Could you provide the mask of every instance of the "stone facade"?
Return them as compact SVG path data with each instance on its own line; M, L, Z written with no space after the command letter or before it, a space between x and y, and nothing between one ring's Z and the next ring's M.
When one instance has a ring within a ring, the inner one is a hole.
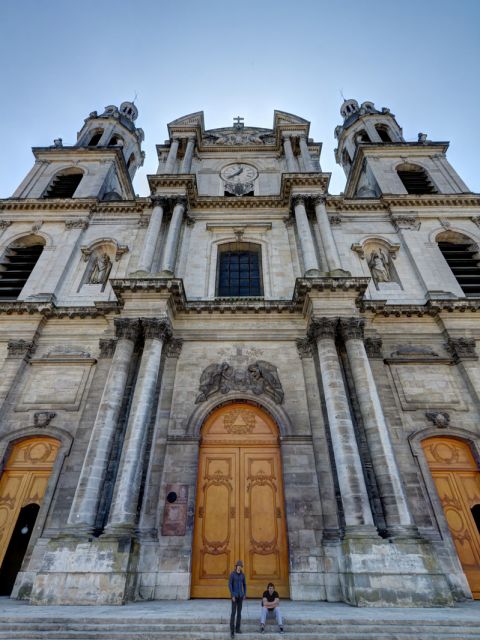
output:
M272 130L241 125L206 131L202 111L169 123L169 142L158 146L159 172L148 177L151 197L135 197L131 181L142 160L142 130L135 127L136 109L129 103L89 115L75 146L34 149L36 164L12 197L0 201L0 249L3 256L23 243L44 245L40 256L18 297L0 299L0 356L2 360L0 444L3 463L17 441L48 434L61 444L12 596L36 603L121 604L127 600L189 599L199 445L203 421L217 407L232 400L256 404L272 416L278 426L282 459L289 554L290 595L291 599L341 601L362 606L439 606L472 596L420 445L424 438L440 434L464 439L479 456L480 373L474 341L480 340L479 298L466 296L438 246L438 238L459 238L479 246L480 197L468 190L446 159L447 142L406 142L392 113L346 100L336 157L348 173L345 195L328 195L329 174L322 172L319 161L321 145L309 139L309 122L276 110ZM261 296L218 296L219 259L224 246L257 247L261 271ZM186 487L186 526L181 535L163 535L166 494L172 485ZM85 173L72 198L45 198L51 180L72 165ZM436 187L428 194L408 194L395 167L420 165ZM389 141L380 137L378 126L389 132Z

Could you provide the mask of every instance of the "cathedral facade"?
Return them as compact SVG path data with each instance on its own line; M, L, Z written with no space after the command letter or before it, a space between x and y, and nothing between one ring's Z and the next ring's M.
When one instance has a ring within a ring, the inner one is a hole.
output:
M458 600L480 597L480 369L475 341L480 340L480 197L469 190L446 159L447 143L429 141L424 133L409 143L391 110L347 99L342 105L336 159L348 176L344 194L329 195L329 177L320 167L321 144L309 138L309 121L275 110L272 129L248 126L238 117L230 127L206 130L202 111L169 123L167 143L158 145L158 172L148 176L150 197L136 197L131 182L144 157L136 106L128 102L88 115L74 145L34 148L35 164L13 196L0 201L0 464L0 582L2 593L38 604L121 604L129 600L227 598L227 578L237 558L243 559L250 596L259 596L271 581L281 596L298 600L341 601L360 606L449 606Z

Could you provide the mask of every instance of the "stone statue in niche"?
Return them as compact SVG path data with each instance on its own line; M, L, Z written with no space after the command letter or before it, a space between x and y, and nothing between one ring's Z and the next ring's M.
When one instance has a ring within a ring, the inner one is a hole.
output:
M93 268L91 272L89 277L88 284L100 284L104 285L108 278L111 268L112 264L110 259L107 253L102 253L96 257L93 264Z
M225 394L232 390L250 391L256 395L264 394L269 396L278 404L282 404L284 397L284 392L276 367L267 361L258 360L244 368L234 368L226 362L212 364L206 367L200 377L199 391L195 403L204 402L207 398L216 393Z
M395 279L392 277L389 256L380 247L372 251L368 259L368 264L375 284L382 283L391 282Z

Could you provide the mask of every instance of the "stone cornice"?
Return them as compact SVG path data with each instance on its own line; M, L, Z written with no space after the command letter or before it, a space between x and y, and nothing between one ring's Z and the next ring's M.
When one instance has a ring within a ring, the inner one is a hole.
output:
M430 300L423 304L388 304L383 300L362 300L359 305L361 313L369 312L375 315L381 315L386 317L393 316L421 317L425 315L432 316L437 316L443 312L451 313L456 312L464 313L466 311L476 312L480 310L480 298L456 298L458 299Z
M86 211L92 214L97 213L109 214L110 213L140 213L152 206L150 198L141 198L133 200L129 200L110 202L103 202L93 198L83 199L57 199L29 198L27 199L13 198L7 199L0 199L0 213L3 211L33 211L37 212L54 211L73 211L80 212Z
M52 302L18 301L5 301L0 303L0 315L33 315L38 314L47 317L63 318L68 317L70 318L103 317L111 313L119 313L119 308L118 304L114 302L104 303L93 306L57 306Z
M480 208L480 195L472 193L468 194L439 194L417 195L410 194L402 195L384 195L377 199L351 198L347 198L340 196L328 196L326 204L328 209L344 212L351 211L357 211L361 212L368 211L390 211L394 208L401 208L406 207L411 210L417 208L446 206L449 207L471 207ZM438 217L438 211L435 211L435 217ZM470 213L464 216L469 217Z

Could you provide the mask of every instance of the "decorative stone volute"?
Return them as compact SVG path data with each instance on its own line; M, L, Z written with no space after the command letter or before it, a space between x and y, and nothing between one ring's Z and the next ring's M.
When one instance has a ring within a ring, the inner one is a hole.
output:
M167 318L142 318L141 322L145 339L159 339L163 342L167 341L171 337L172 333L171 324Z
M338 320L337 318L313 317L310 324L308 334L317 340L326 338L335 340L336 331Z
M120 318L115 318L114 322L116 333L117 338L121 339L122 338L128 339L134 341L136 341L139 335L140 329L140 324L138 319Z
M364 333L365 320L361 318L353 318L339 318L339 324L340 332L344 340L355 339L363 339Z

